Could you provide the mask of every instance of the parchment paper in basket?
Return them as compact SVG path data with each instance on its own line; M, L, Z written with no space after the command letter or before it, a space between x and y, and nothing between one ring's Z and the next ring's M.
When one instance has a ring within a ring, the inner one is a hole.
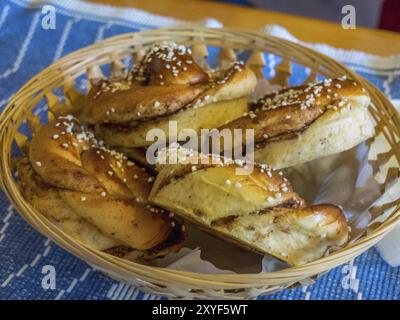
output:
M381 215L383 205L391 202L395 199L400 197L400 187L395 176L391 177L389 168L397 165L393 157L387 159L387 153L390 149L382 134L378 134L375 138L365 142L350 150L334 155L319 159L285 170L285 174L293 184L296 191L305 198L308 203L331 203L342 206L351 227L351 241L354 241L367 232L370 225L376 222L385 220L391 213L390 209L386 215ZM234 245L218 239L194 227L188 229L189 239L188 248L182 249L178 254L167 257L158 261L158 265L169 268L204 273L253 273L274 271L286 268L289 266L269 255L263 257L243 250ZM258 84L254 98L278 88L270 85L266 80ZM379 171L378 167L384 168Z
M381 255L384 260L392 266L395 267L400 266L400 245L399 247L400 239L400 225L397 225L388 235L377 244L377 248ZM400 110L400 99L395 99L397 100L392 100L392 102L399 112ZM400 184L394 184L393 188L400 188ZM398 192L400 191L395 190ZM396 194L396 192L393 193Z

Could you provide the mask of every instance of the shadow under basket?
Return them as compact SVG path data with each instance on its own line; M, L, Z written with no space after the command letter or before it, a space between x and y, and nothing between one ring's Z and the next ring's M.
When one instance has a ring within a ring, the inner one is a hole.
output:
M2 187L16 209L31 226L66 250L114 278L129 283L148 293L164 295L173 298L205 298L234 299L251 298L261 294L268 294L306 282L331 269L353 259L375 244L392 229L400 219L399 199L393 199L373 210L374 217L382 217L374 221L356 241L318 260L299 267L293 267L274 272L251 274L202 274L148 266L120 258L88 247L64 233L31 206L22 196L11 166L14 153L13 142L22 150L29 140L29 135L43 122L60 114L65 114L74 107L71 102L78 95L106 74L117 75L130 65L142 57L145 49L157 42L172 41L191 47L196 61L204 68L220 66L235 60L244 60L255 72L258 78L266 78L273 84L284 85L306 83L329 77L346 76L355 80L365 87L372 100L369 111L376 124L376 136L381 135L389 147L376 156L376 167L380 169L390 160L395 163L387 171L384 184L388 185L395 182L398 177L400 158L399 138L400 134L400 117L393 106L382 93L366 80L331 58L295 43L262 34L226 29L211 29L187 26L119 35L97 43L70 54L47 68L34 77L17 92L1 115L0 128L1 165L0 175ZM293 68L302 68L304 79L291 78Z

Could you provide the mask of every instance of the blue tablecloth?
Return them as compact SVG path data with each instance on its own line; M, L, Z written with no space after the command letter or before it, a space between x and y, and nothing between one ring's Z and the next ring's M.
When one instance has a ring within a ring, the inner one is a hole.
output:
M151 15L137 10L123 10L107 7L79 3L74 0L33 1L21 0L2 0L0 6L0 111L15 91L35 74L65 54L104 38L121 33L172 25L178 22L173 19ZM14 210L4 194L0 191L0 299L162 299L141 292L133 287L114 281L63 250L31 228ZM349 264L339 267L322 276L315 284L285 291L258 299L400 299L400 268L392 268L381 259L376 249L372 248ZM329 54L339 54L340 58L372 81L392 98L400 98L400 59L396 58L377 62L373 56L365 56L360 53L339 53L331 48L321 46L317 48ZM57 9L55 30L46 30L42 28L41 6L47 3L54 5ZM53 265L56 271L56 288L47 290L42 288L42 268L46 265ZM275 63L273 57L267 57L270 68Z

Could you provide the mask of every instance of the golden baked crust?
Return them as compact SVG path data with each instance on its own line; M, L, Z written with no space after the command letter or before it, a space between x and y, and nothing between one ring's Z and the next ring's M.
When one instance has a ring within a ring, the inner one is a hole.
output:
M232 64L229 68L212 72L208 74L198 66L191 55L190 49L173 43L163 43L152 46L140 63L124 79L117 79L103 80L91 89L89 93L76 102L80 107L79 118L87 123L94 124L106 123L125 124L135 121L142 121L169 115L183 109L194 108L221 101L236 99L247 95L254 89L256 82L255 74L248 68L237 62Z
M108 236L102 232L96 227L77 214L62 199L56 189L43 181L34 171L27 158L21 158L17 163L17 170L22 194L27 201L36 209L72 237L95 249L104 250L122 245L120 242Z
M255 251L263 253L267 252L282 260L287 262L292 265L302 265L317 259L327 253L330 247L341 246L347 242L348 238L348 229L346 221L340 208L329 204L321 204L298 209L288 208L275 208L246 216L240 216L222 223L215 223L214 228L223 234L230 236L236 241L244 243L251 243Z
M208 128L215 128L229 120L237 118L243 115L247 110L247 106L248 102L246 97L243 98L217 102L198 108L189 108L181 112L175 113L166 117L157 118L150 121L129 125L102 124L97 127L97 133L108 143L114 146L119 146L127 148L138 147L145 147L150 145L155 142L151 139L147 139L147 135L150 130L155 129L164 134L165 138L171 141L182 141L186 139L186 136L183 138L179 136L179 133L188 128L193 130L197 133L200 133L201 129ZM170 124L176 121L176 134L169 130Z
M173 84L167 85L158 85L146 86L136 82L130 85L128 89L114 92L111 90L107 91L96 97L102 86L110 86L109 81L105 81L100 84L92 88L83 102L77 102L83 105L79 118L83 121L92 124L105 123L127 123L134 121L149 119L173 113L181 109L200 95L206 89L206 84L192 85L177 85Z
M145 136L152 128L160 128L165 134L166 138L176 138L169 136L168 124L172 121L176 121L179 129L191 129L198 133L204 128L211 129L216 128L243 115L248 110L247 99L256 86L256 78L252 70L240 62L236 62L224 69L205 72L193 59L190 49L173 43L163 43L152 46L142 60L125 78L104 80L90 90L89 94L75 102L79 107L78 117L87 124L96 125L97 133L108 143L115 146L130 147L141 147L150 145L154 141L148 141Z
M89 132L74 118L69 116L59 118L40 128L33 137L29 147L29 160L35 174L47 191L40 201L47 204L40 211L47 215L53 215L46 210L54 206L69 208L67 212L73 212L74 216L79 217L92 226L102 234L119 244L142 250L148 250L158 246L169 238L174 229L178 228L182 232L180 223L174 219L168 217L168 213L161 209L150 205L147 198L154 179L144 170L119 153L108 149ZM31 185L34 192L40 192L27 178L24 185ZM56 203L52 204L53 199L57 199ZM33 198L28 196L28 200Z
M313 122L326 111L331 109L338 112L344 112L347 108L351 108L351 102L350 100L352 96L368 96L360 85L353 81L346 79L342 80L338 78L326 83L322 82L306 86L289 87L269 94L254 102L250 103L248 114L221 127L222 128L247 130L245 129L255 129L255 143L264 143L278 139L283 135L283 140L289 133L296 133L304 131Z
M249 249L265 254L271 254L293 265L300 265L319 258L331 247L344 245L348 239L348 228L342 211L337 207L330 205L305 206L304 200L296 193L292 189L290 182L279 173L266 166L254 164L254 170L248 175L237 175L235 169L246 166L246 163L228 161L228 164L223 161L219 163L194 165L190 164L164 164L159 166L160 171L149 197L150 201L168 210L172 211L216 235L237 243Z
M249 105L249 114L219 128L231 130L238 129L254 129L255 152L254 157L256 161L269 164L278 169L349 149L372 135L373 131L373 124L368 115L368 106L371 100L362 86L351 80L344 78L338 78L304 86L287 88L267 95ZM314 147L307 152L301 152L302 147L310 144ZM346 125L352 118L353 124ZM321 144L311 143L320 140ZM306 135L305 139L298 137ZM336 125L331 125L334 120ZM243 139L242 144L246 143Z

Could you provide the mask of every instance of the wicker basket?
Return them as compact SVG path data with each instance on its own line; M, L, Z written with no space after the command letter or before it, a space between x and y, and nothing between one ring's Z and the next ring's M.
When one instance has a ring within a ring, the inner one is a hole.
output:
M54 116L61 108L71 108L70 98L81 93L75 89L75 79L84 77L92 82L104 76L100 67L111 65L111 72L118 73L124 68L124 62L137 59L142 55L145 48L156 42L168 40L192 46L194 56L203 67L207 67L208 48L220 48L218 58L220 64L235 60L239 51L248 57L247 62L259 77L263 77L263 70L266 64L264 53L271 53L282 58L271 81L283 85L287 84L291 74L291 64L295 63L307 67L310 71L307 82L315 80L318 75L332 77L345 75L358 81L366 88L372 98L370 111L377 124L377 133L382 135L390 147L389 151L378 155L377 162L394 157L400 163L400 149L398 145L400 133L400 116L384 95L367 81L337 62L310 49L288 41L265 35L226 29L210 29L198 27L179 27L134 33L123 34L92 45L70 54L44 70L23 86L12 99L1 116L0 129L1 163L1 185L18 212L37 230L54 241L63 248L116 279L128 282L147 292L177 298L228 298L233 299L248 298L278 291L325 272L356 257L375 244L400 221L399 198L376 209L374 214L383 216L382 222L373 224L363 236L348 246L325 257L301 267L294 267L275 272L256 274L229 274L220 275L200 274L147 266L113 256L90 248L68 236L31 207L22 197L12 170L12 147L14 140L21 149L29 137L21 132L26 122L33 131L44 117L37 117L38 112L49 110L48 117ZM398 176L398 167L389 169L385 182L389 183ZM61 94L66 99L58 99Z

